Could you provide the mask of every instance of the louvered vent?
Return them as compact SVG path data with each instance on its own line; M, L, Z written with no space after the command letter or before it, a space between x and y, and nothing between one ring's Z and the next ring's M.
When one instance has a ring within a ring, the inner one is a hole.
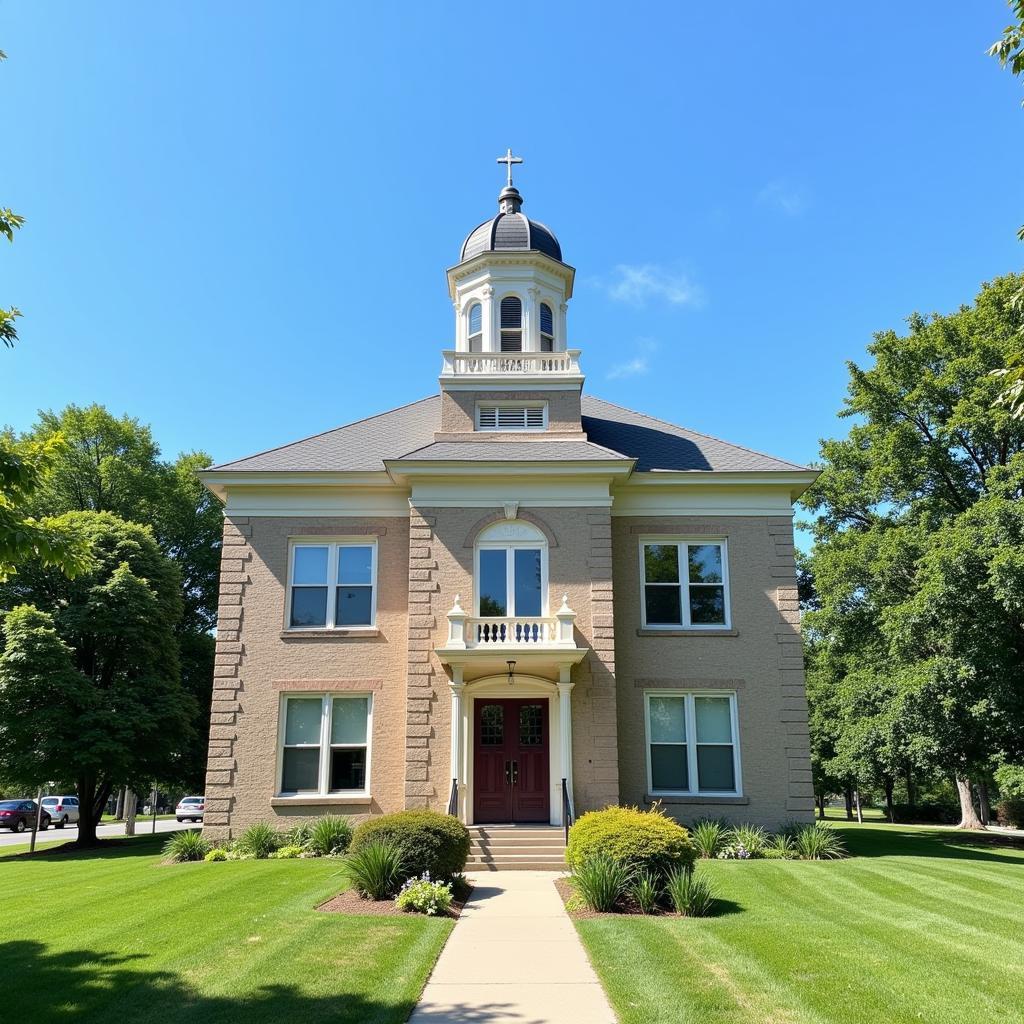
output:
M482 405L478 407L478 424L480 430L510 431L543 430L545 426L546 405L523 406Z

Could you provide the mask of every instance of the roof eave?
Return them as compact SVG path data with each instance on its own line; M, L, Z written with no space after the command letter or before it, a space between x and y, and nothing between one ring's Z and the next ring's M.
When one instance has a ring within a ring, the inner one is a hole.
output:
M383 462L394 483L404 484L414 478L434 477L495 476L513 477L524 476L596 476L610 479L627 477L634 471L635 459L537 460L512 461L502 460L434 460L390 459Z
M712 485L719 484L735 486L769 486L788 487L791 500L795 502L814 482L820 474L819 470L805 468L795 469L748 471L697 470L677 470L657 469L634 472L630 478L630 485L646 486L681 485Z
M251 471L204 470L198 473L199 480L216 496L222 501L226 500L228 486L288 487L391 486L391 478L386 471Z

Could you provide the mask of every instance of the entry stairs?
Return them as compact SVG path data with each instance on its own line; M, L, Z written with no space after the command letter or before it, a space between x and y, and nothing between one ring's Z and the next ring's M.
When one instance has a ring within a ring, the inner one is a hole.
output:
M530 870L565 871L565 847L564 830L558 826L508 824L467 826L471 837L469 858L465 868L465 872L478 872L494 870Z

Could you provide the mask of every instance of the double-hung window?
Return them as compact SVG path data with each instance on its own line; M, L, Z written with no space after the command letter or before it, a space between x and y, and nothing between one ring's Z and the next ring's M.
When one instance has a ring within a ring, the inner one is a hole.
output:
M645 694L649 786L651 794L739 795L740 789L739 749L735 693L695 693L666 691Z
M369 738L371 734L372 704L370 695L288 694L282 702L280 793L284 795L320 794L364 794L368 793Z
M288 622L289 628L296 629L373 627L375 620L376 545L364 540L352 541L294 543L291 550Z
M654 539L641 542L642 599L643 625L649 627L700 629L705 628L729 628L728 573L727 551L725 541Z

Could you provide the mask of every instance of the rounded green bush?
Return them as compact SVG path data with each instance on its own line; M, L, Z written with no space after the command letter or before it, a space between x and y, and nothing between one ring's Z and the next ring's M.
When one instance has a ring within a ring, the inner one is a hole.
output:
M663 880L674 870L690 870L698 855L686 829L659 810L643 811L635 807L611 806L602 810L584 813L571 827L566 852L566 863L574 873L590 858L602 854L623 865L635 874L644 871L652 873L658 880Z
M403 870L406 877L420 876L427 871L434 879L449 879L463 871L469 852L470 838L467 829L458 819L449 815L427 810L409 810L369 819L358 826L353 835L349 850L354 853L375 842L393 842L401 851Z

